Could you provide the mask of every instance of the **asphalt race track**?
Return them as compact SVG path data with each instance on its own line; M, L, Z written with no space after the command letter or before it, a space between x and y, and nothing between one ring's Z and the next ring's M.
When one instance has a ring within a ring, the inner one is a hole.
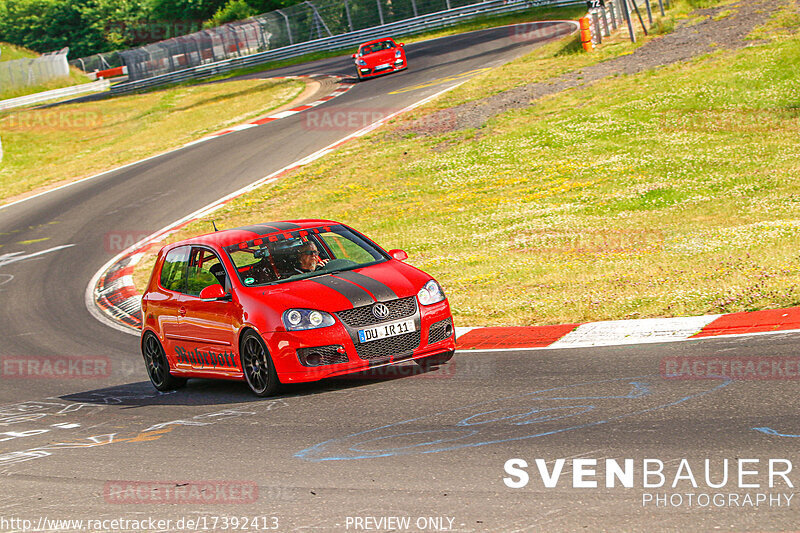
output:
M312 127L305 113L194 145L0 210L0 322L2 328L0 396L0 530L23 530L9 519L46 520L173 520L158 530L232 531L266 529L285 531L595 531L599 530L774 531L796 528L799 502L791 485L800 483L800 468L781 476L790 460L800 466L796 453L799 434L796 380L664 379L665 363L700 358L783 361L798 354L798 335L780 334L632 346L585 349L458 353L451 363L427 374L413 373L413 365L388 376L358 376L293 387L277 398L257 399L244 384L196 380L178 392L159 395L148 382L136 338L95 321L83 304L88 280L117 252L107 245L108 233L148 234L365 126ZM515 37L507 27L407 46L410 70L365 82L314 111L398 110L453 85L476 70L497 66L533 49L540 43ZM63 379L14 377L15 361L44 364L65 355L92 366L98 377ZM353 76L350 56L277 70L270 75L327 74ZM606 487L607 459L632 460L631 486ZM528 485L511 489L502 479L521 480L503 469L505 462L517 458L527 461ZM664 484L656 474L643 476L644 460L660 461ZM562 473L549 489L543 480L560 467ZM88 530L122 530L123 525L108 523ZM729 461L728 482L721 484L723 459ZM544 459L546 468L541 474L535 460ZM185 520L202 520L190 529Z

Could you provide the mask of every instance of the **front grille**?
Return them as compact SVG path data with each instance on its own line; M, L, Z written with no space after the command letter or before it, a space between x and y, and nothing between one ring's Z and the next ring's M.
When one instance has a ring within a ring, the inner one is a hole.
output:
M340 353L339 350L344 348L340 345L331 345L309 348L301 348L297 350L297 355L301 364L305 366L315 367L347 362L348 358L346 353ZM308 359L312 355L320 357L318 362L309 362Z
M357 328L368 326L403 318L411 316L416 312L416 297L415 296L383 302L388 307L390 312L388 317L381 319L376 318L372 313L372 304L338 312L336 314L347 326Z
M449 318L435 323L429 328L428 344L432 344L449 338L453 334L452 320Z
M415 331L400 335L372 341L364 343L356 343L356 350L358 355L361 359L368 360L391 356L408 355L419 346L421 339L420 331Z

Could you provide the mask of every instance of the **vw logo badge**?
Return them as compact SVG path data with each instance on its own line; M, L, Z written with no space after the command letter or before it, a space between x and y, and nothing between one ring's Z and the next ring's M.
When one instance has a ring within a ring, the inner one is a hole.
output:
M384 319L388 317L390 313L389 308L385 304L381 303L375 303L372 308L372 313L374 317L380 320Z

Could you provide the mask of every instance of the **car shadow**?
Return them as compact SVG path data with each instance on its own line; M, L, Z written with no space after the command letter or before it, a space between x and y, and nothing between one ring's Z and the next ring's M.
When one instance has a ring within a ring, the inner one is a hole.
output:
M149 381L144 381L90 390L61 396L63 400L79 403L122 406L129 408L157 405L198 406L236 404L258 402L329 393L338 393L344 390L439 372L441 367L435 367L424 369L411 362L406 364L381 367L343 376L328 378L314 382L295 384L284 384L278 393L270 397L262 398L253 395L246 384L240 381L201 379L189 379L186 386L174 391L162 392L156 391Z

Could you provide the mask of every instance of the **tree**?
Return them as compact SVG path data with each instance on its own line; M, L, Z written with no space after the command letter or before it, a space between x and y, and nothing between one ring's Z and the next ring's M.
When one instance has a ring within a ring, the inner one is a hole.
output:
M259 13L244 0L230 0L215 13L213 17L204 23L204 27L215 27L230 22L245 19Z
M226 0L149 0L148 8L150 21L204 21L209 19L220 9L225 5Z
M129 48L143 44L197 31L205 20L217 25L297 3L299 0L0 0L0 40L29 48L42 54L69 46L71 58L84 57L98 53Z
M127 45L125 37L113 24L121 22L128 25L143 18L144 13L138 3L128 0L7 0L0 7L0 40L27 47L40 53L50 52L65 47L70 47L70 57L80 57L111 50Z

